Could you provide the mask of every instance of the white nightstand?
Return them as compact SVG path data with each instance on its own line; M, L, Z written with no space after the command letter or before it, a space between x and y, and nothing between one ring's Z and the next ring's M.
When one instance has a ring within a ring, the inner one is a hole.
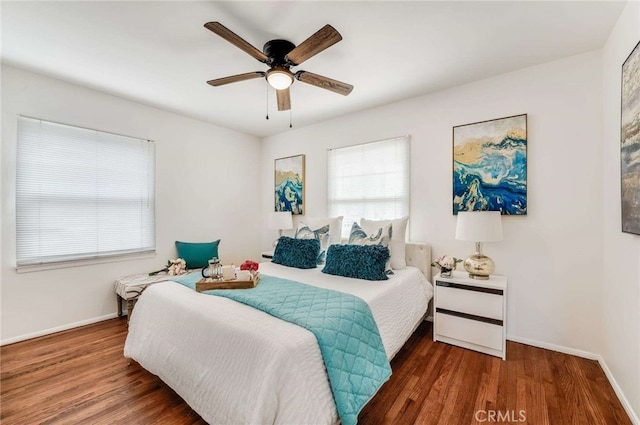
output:
M440 341L492 355L506 359L506 316L507 282L506 276L492 275L489 280L479 280L469 278L466 272L454 271L451 277L443 277L439 274L435 276L434 313L434 329L433 333L434 341Z

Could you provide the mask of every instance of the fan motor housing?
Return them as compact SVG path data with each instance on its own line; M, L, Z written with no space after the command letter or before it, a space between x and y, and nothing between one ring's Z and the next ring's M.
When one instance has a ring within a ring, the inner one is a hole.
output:
M290 66L285 59L285 56L295 48L296 46L292 43L286 40L276 39L275 40L271 40L266 43L263 48L263 53L269 58L267 63L272 66L282 66L287 68Z

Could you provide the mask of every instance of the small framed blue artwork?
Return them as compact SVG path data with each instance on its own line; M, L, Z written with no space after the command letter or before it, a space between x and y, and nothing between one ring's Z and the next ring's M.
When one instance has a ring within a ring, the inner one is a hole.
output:
M527 211L527 114L508 117L453 127L453 214L457 215L458 211L499 211L504 215L526 215Z
M275 200L275 211L289 211L293 214L304 214L305 178L305 155L299 155L276 159L274 164L275 176L275 188L274 192Z

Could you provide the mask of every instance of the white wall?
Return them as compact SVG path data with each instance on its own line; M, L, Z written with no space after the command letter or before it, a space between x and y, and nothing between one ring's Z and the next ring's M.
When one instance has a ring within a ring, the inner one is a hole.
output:
M106 94L7 66L2 66L2 182L1 337L3 341L13 340L76 324L89 322L115 314L116 306L113 283L116 278L134 273L148 272L163 267L167 260L176 256L174 241L209 241L221 238L220 254L223 261L239 263L248 258L258 259L259 253L259 234L261 214L251 203L261 189L256 185L261 151L261 141L254 137L142 105ZM87 266L17 274L15 270L15 161L17 114L155 140L157 160L156 171L156 233L157 255L153 258L114 262Z
M313 126L291 131L265 139L263 148L262 177L263 223L268 211L272 210L273 162L275 158L296 154L306 154L306 211L309 216L326 215L326 149L407 134L411 134L412 152L412 186L410 240L431 242L434 255L449 254L464 258L473 252L473 244L454 240L455 218L452 214L452 126L524 113L528 113L528 215L503 217L505 241L485 245L485 252L496 261L496 273L507 275L509 280L508 309L508 338L541 342L599 354L601 348L602 222L602 97L601 52L597 51L514 72L429 95L351 115ZM275 234L264 232L261 245L267 249Z
M603 258L604 274L602 298L603 318L603 348L602 355L614 378L635 412L636 423L640 423L640 343L640 236L621 233L620 139L621 66L640 38L640 2L632 1L627 4L603 50L603 132L604 196L603 200L604 222L604 247Z

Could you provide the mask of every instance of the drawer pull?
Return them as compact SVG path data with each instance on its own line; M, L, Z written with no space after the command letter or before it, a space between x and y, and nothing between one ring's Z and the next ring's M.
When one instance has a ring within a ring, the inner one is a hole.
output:
M503 326L503 321L495 319L489 318L484 317L471 314L463 313L455 311L440 308L436 308L436 312L458 317L487 323L500 326Z
M497 295L503 295L503 290L499 289L479 287L468 285L454 283L442 281L436 281L436 286L447 287L458 289L473 291L478 292L487 293Z

